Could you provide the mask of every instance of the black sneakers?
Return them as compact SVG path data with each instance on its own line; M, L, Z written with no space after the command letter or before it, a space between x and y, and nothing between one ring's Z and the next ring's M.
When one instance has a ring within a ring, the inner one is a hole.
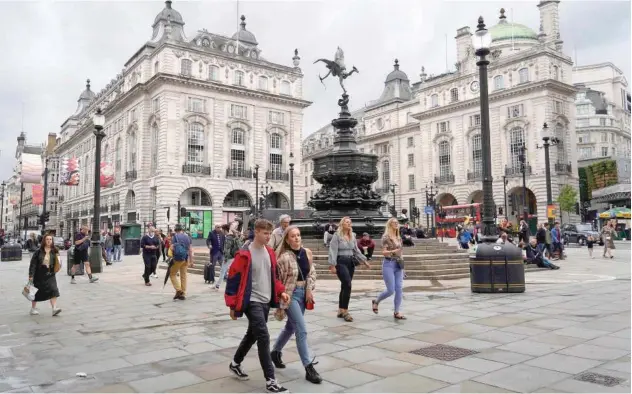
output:
M286 366L283 362L281 357L282 353L279 351L272 351L271 354L271 358L274 364L277 369L282 369L286 368Z
M320 384L322 381L322 379L315 369L313 363L305 367L306 372L305 379L310 382L316 384Z
M232 363L229 366L229 370L240 380L248 380L249 378L248 374L247 374L241 369L241 365Z
M285 393L289 390L279 384L277 382L275 379L271 379L266 382L266 391L270 393Z

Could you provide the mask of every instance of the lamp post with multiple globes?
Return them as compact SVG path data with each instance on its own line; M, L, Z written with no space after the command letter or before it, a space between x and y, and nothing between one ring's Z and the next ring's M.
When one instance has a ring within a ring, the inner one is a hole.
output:
M102 251L101 247L99 222L100 216L100 175L101 149L102 141L105 136L103 129L105 121L105 118L100 108L98 108L92 119L94 127L94 134L96 138L95 151L94 184L94 203L93 208L92 231L90 252L89 257L90 267L92 273L98 273L102 272Z

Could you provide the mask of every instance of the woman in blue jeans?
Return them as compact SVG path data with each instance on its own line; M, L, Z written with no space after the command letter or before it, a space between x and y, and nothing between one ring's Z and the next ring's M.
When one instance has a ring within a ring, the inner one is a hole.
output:
M298 352L306 372L306 380L316 384L322 383L322 379L316 371L310 353L307 341L307 332L304 314L307 303L312 307L314 303L313 292L315 288L316 274L315 268L312 263L312 254L311 250L303 248L299 229L295 226L289 226L284 232L282 240L277 252L277 265L278 279L285 285L285 291L289 296L290 300L287 304L282 302L275 315L281 321L287 313L287 322L278 337L271 353L272 360L276 368L283 369L285 365L282 360L282 350L294 333L295 335Z
M390 218L387 223L382 238L382 255L384 256L382 269L383 277L386 287L386 289L379 295L377 299L372 301L372 310L376 315L378 312L378 307L380 302L394 294L395 294L394 303L394 318L398 320L404 320L407 318L402 315L400 311L403 295L403 278L404 274L403 270L402 249L402 242L399 231L399 221L395 218Z

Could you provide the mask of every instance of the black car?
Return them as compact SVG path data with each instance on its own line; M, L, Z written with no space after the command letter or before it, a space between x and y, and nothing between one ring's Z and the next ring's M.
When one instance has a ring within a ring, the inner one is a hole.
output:
M562 237L564 244L575 243L581 245L585 245L587 240L588 236L592 236L595 241L600 245L603 246L603 242L599 236L599 232L595 231L590 223L583 223L579 224L565 224L561 227L562 233Z

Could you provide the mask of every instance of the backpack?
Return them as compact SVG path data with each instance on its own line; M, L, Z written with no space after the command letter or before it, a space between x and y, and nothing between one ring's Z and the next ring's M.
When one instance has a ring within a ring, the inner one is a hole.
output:
M224 247L223 253L226 259L234 258L240 247L241 247L239 239L236 237L227 237L226 240Z
M173 247L173 260L176 261L186 261L188 258L188 250L186 246L182 243L178 241L178 234L174 234L172 241Z

